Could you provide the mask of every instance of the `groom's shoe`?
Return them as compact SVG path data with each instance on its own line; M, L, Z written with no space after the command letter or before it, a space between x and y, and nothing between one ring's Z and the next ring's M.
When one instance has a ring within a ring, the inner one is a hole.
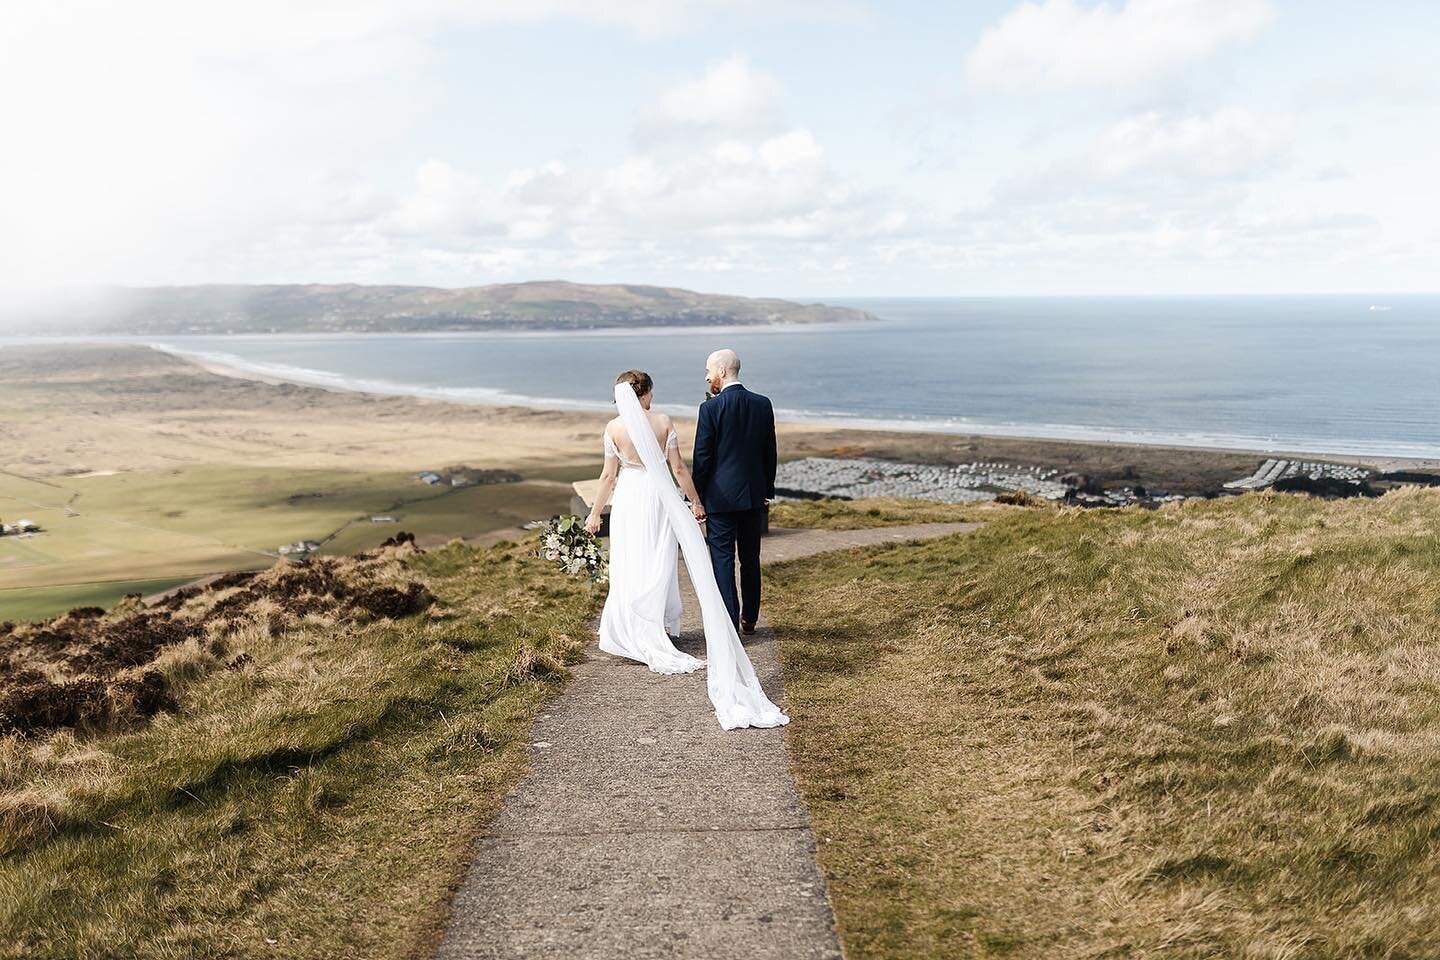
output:
M756 627L754 622L746 621L742 620L740 623L740 632L745 635L754 635Z

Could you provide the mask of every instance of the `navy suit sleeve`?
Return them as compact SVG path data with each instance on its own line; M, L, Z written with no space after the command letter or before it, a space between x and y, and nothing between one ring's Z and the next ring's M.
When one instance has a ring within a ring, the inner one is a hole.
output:
M764 447L765 466L767 482L767 499L775 499L775 481L777 469L778 455L776 433L773 406L767 402L766 430L768 435L765 440Z
M707 401L700 406L697 421L691 468L692 478L698 493L703 501L714 467L715 443L715 434L711 412L712 402Z

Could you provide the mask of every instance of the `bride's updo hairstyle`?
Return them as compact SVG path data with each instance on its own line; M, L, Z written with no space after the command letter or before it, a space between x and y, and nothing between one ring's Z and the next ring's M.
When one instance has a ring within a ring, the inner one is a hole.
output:
M653 388L653 381L648 373L638 370L629 370L622 373L616 378L615 384L629 383L634 390L637 398L643 397L652 392Z

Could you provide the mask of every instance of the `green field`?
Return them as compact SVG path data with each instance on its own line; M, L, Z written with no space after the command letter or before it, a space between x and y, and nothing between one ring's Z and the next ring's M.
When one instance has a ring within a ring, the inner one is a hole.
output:
M204 465L159 472L131 472L102 476L32 479L0 474L0 519L34 519L45 531L35 537L0 537L0 619L35 619L84 602L102 605L130 591L156 589L215 571L264 567L274 562L277 546L305 539L322 541L326 553L349 553L372 547L401 528L435 540L471 537L566 510L571 492L559 481L543 480L455 489L420 485L410 472L369 472ZM372 524L370 515L394 515L396 524Z
M56 613L79 607L95 606L108 608L128 594L150 595L189 582L193 577L182 577L67 584L58 586L0 590L0 621L30 621L43 619Z

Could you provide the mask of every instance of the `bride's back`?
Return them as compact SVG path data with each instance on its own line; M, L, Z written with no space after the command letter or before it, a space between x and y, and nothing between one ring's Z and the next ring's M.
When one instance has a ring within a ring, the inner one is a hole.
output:
M626 462L639 463L641 459L621 417L616 417L607 424L606 431ZM668 436L672 429L671 421L668 416L646 410L646 415L657 443L663 452L667 446Z

